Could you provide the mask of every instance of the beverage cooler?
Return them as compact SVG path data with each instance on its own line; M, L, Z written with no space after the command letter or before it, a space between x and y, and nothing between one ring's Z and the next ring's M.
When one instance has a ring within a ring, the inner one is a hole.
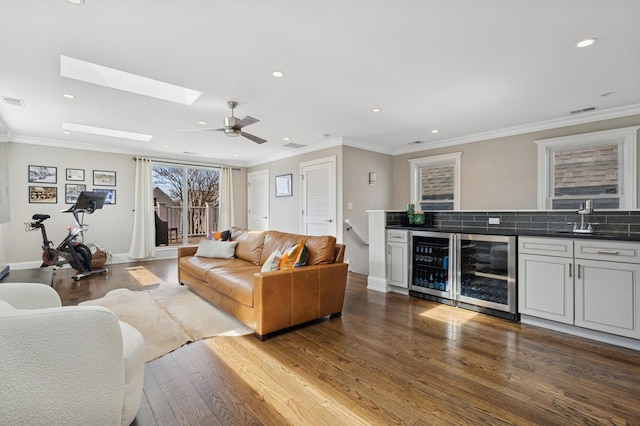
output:
M449 233L416 231L411 233L409 250L411 259L410 276L410 295L452 305L517 321L519 317L517 310L516 283L516 237L512 236Z

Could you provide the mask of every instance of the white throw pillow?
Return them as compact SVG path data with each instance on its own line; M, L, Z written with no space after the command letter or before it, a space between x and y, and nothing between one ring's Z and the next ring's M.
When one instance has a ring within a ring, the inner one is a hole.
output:
M271 253L264 263L261 269L261 272L268 272L278 270L280 261L282 257L283 253L279 250L275 250L275 251Z
M239 241L221 241L202 239L195 254L197 256L212 258L219 258L226 259L233 258L235 254L235 248Z

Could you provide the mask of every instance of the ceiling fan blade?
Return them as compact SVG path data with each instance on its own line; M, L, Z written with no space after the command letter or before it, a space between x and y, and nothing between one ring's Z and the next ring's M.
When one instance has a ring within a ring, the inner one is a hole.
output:
M226 129L222 128L197 128L195 129L185 129L175 130L178 132L190 132L209 131L223 131Z
M245 132L240 132L241 135L246 138L249 139L254 142L260 144L267 142L267 140L261 138L251 134L249 134Z
M239 130L244 127L255 123L261 121L250 116L246 116L235 124L233 127L234 130Z

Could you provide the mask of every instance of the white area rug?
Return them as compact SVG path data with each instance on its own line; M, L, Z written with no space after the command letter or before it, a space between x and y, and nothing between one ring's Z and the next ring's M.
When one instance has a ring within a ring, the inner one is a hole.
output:
M103 298L80 303L80 305L94 305L106 307L114 312L120 321L129 323L141 332L145 338L146 356L147 362L160 357L182 346L187 343L214 336L239 336L253 333L253 330L192 292L188 287L170 283L163 283L158 287L150 290L134 291L127 289L118 289L110 291Z

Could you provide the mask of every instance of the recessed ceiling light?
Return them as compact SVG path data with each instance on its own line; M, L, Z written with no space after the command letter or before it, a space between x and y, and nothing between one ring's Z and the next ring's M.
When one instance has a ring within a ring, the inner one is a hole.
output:
M238 157L241 155L239 154L234 154L234 157Z
M272 74L274 77L279 78L284 77L285 73L281 71L273 71Z
M60 55L60 76L107 87L178 103L186 105L190 105L202 95L202 92L189 89L141 76L114 69L62 55Z
M439 132L439 130L435 129L430 132L434 134L435 134Z
M209 124L205 121L198 121L197 124L202 125L204 125Z
M581 48L593 45L597 40L598 39L592 38L590 39L586 39L579 42L578 42L576 46Z
M162 148L167 148L170 146L166 144L162 146L164 147Z
M68 0L66 1L75 5L82 5L86 2L83 0Z
M62 125L63 131L71 131L96 135L113 137L134 140L148 142L153 136L148 135L109 129L77 124L63 122Z
M72 132L67 130L66 130L64 131L63 132L63 133L68 135L72 134Z
M372 112L378 113L376 112L380 112L382 111L381 108L374 108L373 107Z
M284 141L288 141L291 139L288 137L284 137L283 139Z
M75 95L67 93L63 93L63 95L62 96L68 99L74 99L75 97Z

